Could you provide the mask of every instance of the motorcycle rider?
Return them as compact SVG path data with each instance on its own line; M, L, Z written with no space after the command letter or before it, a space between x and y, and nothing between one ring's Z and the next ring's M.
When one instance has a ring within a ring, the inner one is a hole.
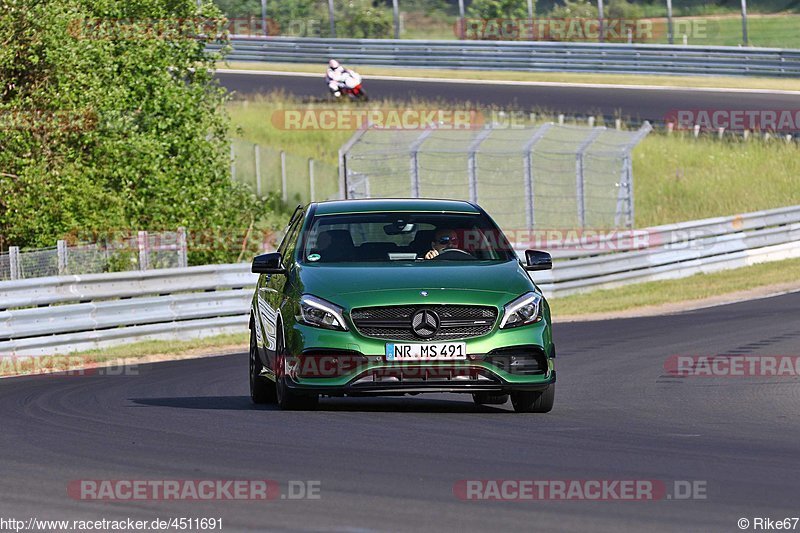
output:
M326 81L328 82L328 86L332 94L337 98L341 97L341 87L344 83L344 81L348 75L348 71L335 59L331 59L328 64L328 68L326 74Z

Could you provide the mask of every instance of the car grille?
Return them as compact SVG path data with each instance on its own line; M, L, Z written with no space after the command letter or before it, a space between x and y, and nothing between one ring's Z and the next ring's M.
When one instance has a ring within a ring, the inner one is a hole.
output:
M359 333L368 337L399 341L420 341L433 342L472 338L487 334L491 331L497 318L497 311L495 307L481 306L449 305L423 305L419 306L403 306L356 308L351 311L351 318ZM423 309L434 311L439 317L440 327L434 336L422 339L412 332L412 315Z

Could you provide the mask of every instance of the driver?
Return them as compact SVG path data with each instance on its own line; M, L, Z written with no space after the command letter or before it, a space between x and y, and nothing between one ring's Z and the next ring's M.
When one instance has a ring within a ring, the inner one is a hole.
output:
M331 59L328 64L328 68L326 72L326 79L330 92L337 98L341 96L341 88L347 75L347 71L336 59Z
M449 229L440 229L436 231L434 239L431 243L431 250L426 253L424 257L426 259L432 259L439 255L443 251L447 249L457 249L459 242L456 231Z

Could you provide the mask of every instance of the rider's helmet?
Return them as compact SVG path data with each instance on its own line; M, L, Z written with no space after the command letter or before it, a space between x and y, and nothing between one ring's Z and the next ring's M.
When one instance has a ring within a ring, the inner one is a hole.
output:
M329 62L329 68L334 69L338 69L340 66L339 62L337 60L333 59L332 58Z

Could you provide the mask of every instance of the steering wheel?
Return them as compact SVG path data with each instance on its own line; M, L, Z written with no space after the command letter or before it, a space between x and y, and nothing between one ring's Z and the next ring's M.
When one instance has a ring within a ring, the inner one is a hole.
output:
M447 259L457 260L461 260L474 259L474 257L467 251L456 248L448 248L443 250L436 256L432 259L440 259L447 254L453 255Z

